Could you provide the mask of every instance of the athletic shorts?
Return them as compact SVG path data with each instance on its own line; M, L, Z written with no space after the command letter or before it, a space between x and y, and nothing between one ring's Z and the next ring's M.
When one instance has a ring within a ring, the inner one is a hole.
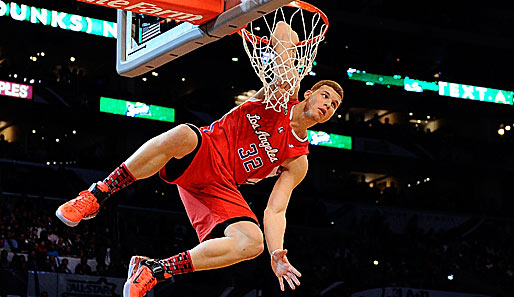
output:
M210 137L202 133L196 126L188 124L189 127L195 131L198 137L198 144L194 151L181 159L172 159L159 171L159 175L166 183L177 184L180 196L190 221L201 243L210 238L222 237L224 229L230 224L239 221L252 221L258 225L258 220L239 191L230 171L226 169L221 158L212 143Z

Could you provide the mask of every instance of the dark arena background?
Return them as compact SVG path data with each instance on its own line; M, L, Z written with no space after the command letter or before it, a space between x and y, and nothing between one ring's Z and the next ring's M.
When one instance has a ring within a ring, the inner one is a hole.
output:
M311 1L328 15L330 27L309 75L302 82L302 93L320 78L339 81L345 90L343 105L330 121L310 132L309 174L294 192L288 210L285 244L290 262L302 273L301 286L294 291L281 292L270 267L268 253L228 268L176 276L173 281L158 284L151 293L155 296L249 297L258 296L395 297L514 297L514 100L514 3L507 1ZM81 33L73 23L72 14L116 23L116 10L74 1L0 0L0 296L120 296L131 255L165 258L195 246L198 240L186 216L176 188L155 176L138 182L112 196L96 218L69 229L53 215L57 207L112 171L145 141L181 123L209 125L262 85L251 67L238 34L225 37L137 78L125 78L116 73L116 39L99 29ZM275 179L239 188L260 220ZM30 17L7 11L14 3L68 14L49 24L33 23ZM172 108L175 116L159 120L137 117L153 106ZM120 102L113 99L130 101L136 118L112 113Z

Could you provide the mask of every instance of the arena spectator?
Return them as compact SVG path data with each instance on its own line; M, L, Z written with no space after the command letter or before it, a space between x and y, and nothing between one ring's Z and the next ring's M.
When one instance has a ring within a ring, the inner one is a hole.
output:
M5 249L2 249L0 253L0 268L9 268L8 253L9 252Z
M27 261L27 269L30 270L38 270L39 267L37 258L36 251L35 250L31 250L28 256Z
M61 273L71 274L72 272L68 267L69 262L67 258L63 258L61 261L61 264L59 265L58 272Z
M104 263L97 263L96 267L96 271L92 274L99 276L108 276L106 269L106 267Z
M92 275L92 271L91 267L87 262L87 258L86 256L82 256L80 262L75 268L75 273L78 274L88 275Z
M19 233L17 243L18 241L18 246L19 252L27 252L32 248L30 244L30 241L27 239L25 233L26 235L27 230L23 230Z
M47 266L48 270L46 271L53 272L58 272L59 270L59 266L57 262L57 258L55 256L51 255L47 257Z
M26 261L25 256L20 254L21 255L14 254L12 260L10 264L10 268L16 271L27 271L27 265Z
M59 240L60 239L58 235L56 233L56 229L58 228L52 227L48 229L48 240L51 242L56 244Z

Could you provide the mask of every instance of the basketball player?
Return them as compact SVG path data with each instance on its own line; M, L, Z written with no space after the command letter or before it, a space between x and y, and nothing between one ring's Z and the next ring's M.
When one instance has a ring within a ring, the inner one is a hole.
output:
M289 263L284 245L284 235L286 227L285 213L292 191L305 177L308 166L307 156L308 150L307 129L316 124L328 121L342 102L343 91L340 85L334 81L322 80L304 93L302 102L298 102L299 86L295 87L286 109L282 112L266 109L261 100L265 97L262 88L255 96L229 112L209 126L198 128L190 124L181 124L168 131L149 140L105 179L94 184L76 198L65 203L57 209L56 214L67 226L76 226L81 220L94 218L101 204L112 194L137 180L147 178L157 173L166 182L176 184L190 221L197 233L200 243L195 247L166 259L152 259L140 256L132 257L124 290L124 297L142 297L158 282L179 274L224 267L257 257L264 251L264 234L271 259L271 268L278 279L281 290L285 290L284 281L294 290L299 284L300 272ZM264 213L262 233L257 218L236 187L242 184L254 183L264 178L279 175L271 193ZM273 40L278 55L288 56L298 41L298 36L286 23L280 22L273 34ZM282 82L289 76L297 74L296 67L285 67L277 72L277 93L290 92L290 87Z

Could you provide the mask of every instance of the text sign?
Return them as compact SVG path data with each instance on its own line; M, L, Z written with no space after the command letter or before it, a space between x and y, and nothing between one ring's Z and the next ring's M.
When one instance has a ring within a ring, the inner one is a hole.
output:
M513 105L513 100L514 92L482 87L452 83L445 82L439 81L439 95L444 96L448 96L456 98L466 99L489 102L500 103L504 104Z
M16 83L4 81L0 81L0 96L8 96L17 98L28 99L32 99L33 91L32 86L29 85L25 85Z
M390 85L400 86L400 82L406 91L413 92L418 92L431 91L438 92L440 96L447 96L462 99L468 99L472 100L511 105L514 105L514 92L510 91L488 88L461 84L445 82L441 81L437 82L431 82L418 80L407 77L403 79L399 75L389 76L374 74L352 68L350 68L346 71L350 80L366 81L366 85L372 86L376 84L386 84L388 88Z
M223 11L225 2L222 0L190 0L186 1L170 0L154 0L145 2L138 0L78 0L84 2L99 5L110 8L119 9L136 13L155 16L162 18L168 18L191 23L195 25L200 25L217 16Z
M78 15L33 7L23 4L19 5L16 3L6 3L0 0L0 17L5 16L10 16L12 19L20 21L27 21L35 24L39 23L50 26L63 29L68 30L107 37L116 38L117 32L117 24L115 23L82 16Z

